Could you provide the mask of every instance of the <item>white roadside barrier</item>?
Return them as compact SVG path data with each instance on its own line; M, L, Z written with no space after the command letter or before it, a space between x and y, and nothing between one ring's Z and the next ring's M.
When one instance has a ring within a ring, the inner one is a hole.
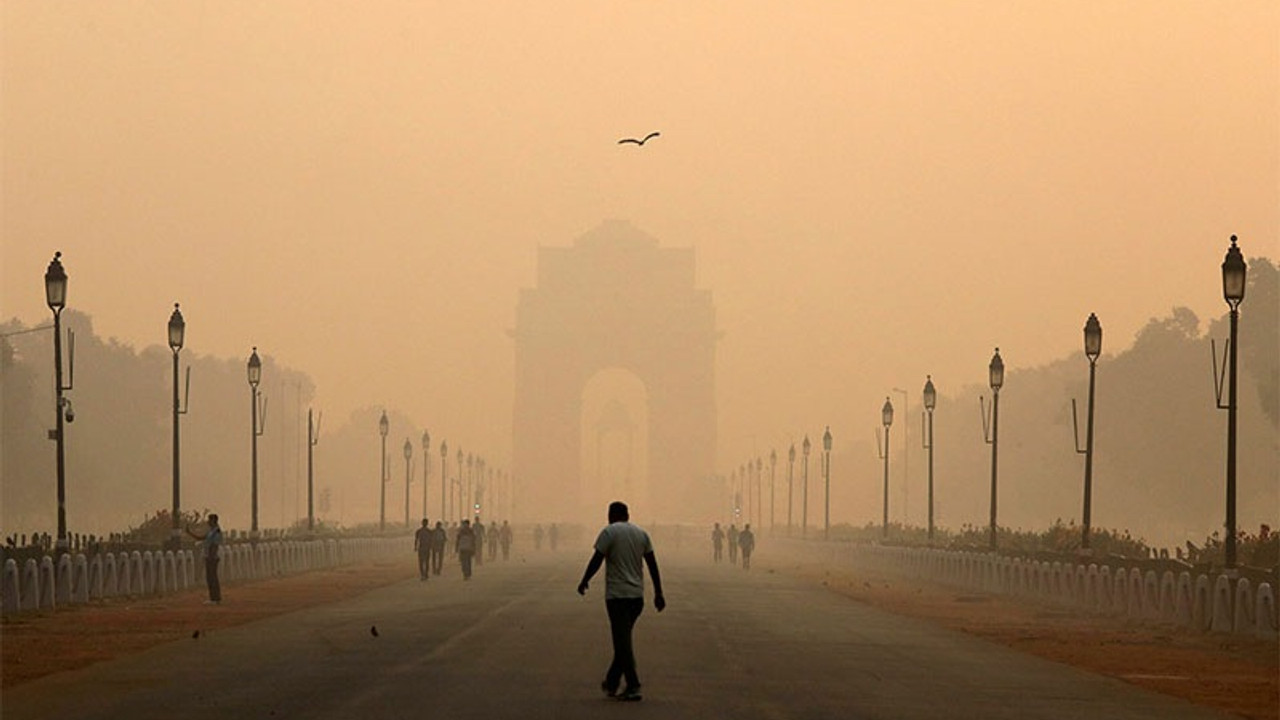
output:
M137 597L171 594L206 585L203 556L199 550L178 550L83 554L28 558L21 566L12 558L5 560L0 585L0 608L7 615L85 603L121 596ZM385 537L279 541L224 545L220 551L219 578L225 584L298 574L315 570L379 561L405 556L408 537Z

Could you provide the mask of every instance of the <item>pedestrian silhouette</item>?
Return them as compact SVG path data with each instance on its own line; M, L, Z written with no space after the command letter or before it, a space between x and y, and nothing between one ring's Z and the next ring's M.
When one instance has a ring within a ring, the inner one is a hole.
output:
M742 559L742 565L744 570L750 570L750 561L751 555L755 547L755 537L748 522L738 537L738 544Z
M725 534L718 523L715 523L711 536L713 547L713 562L718 563L722 560L723 552L723 545L725 538Z

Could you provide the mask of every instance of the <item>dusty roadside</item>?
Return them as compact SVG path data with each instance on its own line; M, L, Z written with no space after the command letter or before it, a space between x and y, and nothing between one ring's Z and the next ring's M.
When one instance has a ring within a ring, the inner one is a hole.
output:
M0 689L54 673L78 668L145 649L161 643L191 637L197 632L208 632L307 607L337 601L416 576L416 566L412 559L365 566L337 568L294 576L224 586L224 604L214 607L201 604L206 597L201 589L170 596L132 600L121 598L91 604L5 618L0 627Z
M1068 610L1017 602L991 595L962 591L952 587L912 581L882 572L837 568L776 557L772 562L756 562L753 571L789 573L854 599L895 613L920 618L1022 651L1112 677L1159 692L1259 720L1280 719L1280 644L1247 638L1191 632L1172 627L1141 626L1113 618L1086 616Z

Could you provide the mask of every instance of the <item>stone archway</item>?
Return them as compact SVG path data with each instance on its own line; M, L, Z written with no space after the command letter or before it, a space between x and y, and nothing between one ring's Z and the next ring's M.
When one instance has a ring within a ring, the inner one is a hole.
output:
M716 453L715 361L715 314L709 291L696 289L693 248L667 248L626 222L609 221L578 238L571 247L539 247L537 288L521 290L514 332L516 360L513 469L518 482L517 515L527 519L602 520L604 507L590 507L582 492L582 395L585 384L602 369L622 368L637 377L647 390L647 507L632 507L637 517L667 521L708 518L715 511L716 495L711 481Z

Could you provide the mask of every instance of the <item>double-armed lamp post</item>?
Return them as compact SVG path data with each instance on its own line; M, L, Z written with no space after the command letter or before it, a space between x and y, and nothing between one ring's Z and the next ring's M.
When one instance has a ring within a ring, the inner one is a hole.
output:
M1082 519L1082 552L1087 553L1091 551L1091 512L1094 424L1094 407L1096 363L1101 352L1102 336L1102 329L1096 314L1091 313L1084 327L1084 351L1090 365L1085 448L1079 447L1078 426L1076 419L1076 402L1072 400L1073 422L1077 452L1085 455Z
M927 419L927 423L923 437L923 449L928 450L928 540L933 541L935 529L934 508L933 447L933 414L936 404L937 397L936 390L931 380L931 376L927 376L926 383L923 390L923 403Z
M57 251L44 276L47 303L53 314L55 377L55 428L48 436L56 442L57 535L56 548L60 553L69 549L66 518L64 422L73 422L74 414L69 400L62 394L72 389L74 370L74 336L68 332L71 358L68 384L63 384L63 372L60 316L66 304L67 276L60 260L61 253Z
M389 421L384 409L381 415L379 422L379 431L381 438L381 445L380 494L380 520L379 527L380 531L385 530L385 514L386 485L388 480L386 448L386 440L389 430Z
M883 495L882 538L888 539L889 506L889 474L890 470L889 431L893 421L894 409L889 397L886 397L882 410L882 422L884 434L881 456L884 462Z
M185 323L179 308L179 304L175 302L173 311L168 322L168 344L172 352L173 368L172 427L172 495L170 548L175 550L181 545L180 502L180 415L185 414L187 409L180 403L179 388L179 354L184 345ZM187 370L187 393L189 398L190 366Z
M1217 408L1227 410L1228 416L1226 464L1226 510L1224 556L1225 568L1233 571L1237 566L1236 480L1237 468L1237 388L1239 307L1245 297L1247 266L1242 254L1237 245L1237 237L1232 234L1230 247L1222 264L1222 278L1224 298L1229 307L1229 338L1227 348L1226 368L1228 388L1226 405L1222 405L1221 378L1215 376ZM1216 365L1216 349L1214 359Z

